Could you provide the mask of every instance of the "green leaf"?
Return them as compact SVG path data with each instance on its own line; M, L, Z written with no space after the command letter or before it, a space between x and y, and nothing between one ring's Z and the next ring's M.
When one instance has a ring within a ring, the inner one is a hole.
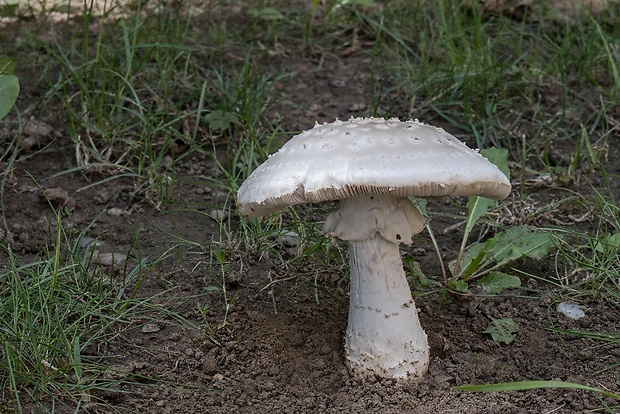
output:
M13 58L5 57L0 57L0 75L13 75L14 73L15 65L15 61Z
M73 354L72 352L73 360L73 368L76 375L78 381L82 379L82 375L83 373L82 369L81 352L80 339L77 335L74 340L73 347Z
M403 258L403 262L407 267L413 278L418 280L422 287L428 287L436 283L432 279L428 278L422 271L419 263L412 258L408 257L404 259Z
M235 125L239 124L239 120L237 116L233 113L220 110L214 110L202 118L208 123L209 127L215 130L224 130L229 129L231 125L235 124Z
M553 388L562 388L586 390L602 394L615 399L620 399L620 395L613 393L604 390L575 383L559 381L523 381L519 382L503 383L491 384L469 385L456 386L452 389L473 392L492 392L515 391L519 391L532 389Z
M17 77L13 75L0 75L0 120L6 116L14 105L17 99L19 92L19 82Z
M448 288L452 290L457 292L464 293L469 289L469 286L464 280L460 279L456 281L449 281L448 284Z
M462 274L463 263L462 263L466 245L471 231L478 220L485 215L488 210L495 205L495 201L484 197L474 196L468 200L467 208L468 206L468 217L465 225L464 232L459 252L459 256L454 266L453 274Z
M491 335L492 339L496 342L509 344L515 340L518 331L518 327L512 318L501 318L499 319L492 319L492 324L483 332Z
M490 260L487 250L487 243L474 243L465 251L462 257L460 266L461 268L460 273L456 273L455 262L450 262L449 266L453 275L457 275L461 278L465 280L469 279L474 273L485 266Z
M594 247L597 252L602 253L609 252L614 249L620 247L620 233L615 233L610 235L609 235L602 241L597 241Z
M538 260L547 255L554 246L554 238L562 237L545 232L538 232L534 233L525 226L517 226L499 233L495 236L482 243L474 243L466 250L462 257L460 277L466 280L479 273L492 262L496 262L493 268L499 268L505 266L518 259L527 257Z
M470 234L473 228L479 219L485 215L488 210L495 206L495 201L484 197L474 196L468 200L467 209L468 207L468 215L460 248L458 257L453 267L453 275L465 275L465 277L469 277L475 269L471 270L471 262L463 265L466 245ZM510 174L508 166L508 151L505 149L500 149L492 147L480 151L481 154L494 164L509 178ZM470 267L469 271L464 271L461 269ZM477 255L474 256L481 260L483 258Z
M521 281L518 277L501 272L493 271L488 274L488 275L477 282L477 285L481 286L487 293L492 294L498 294L502 292L507 289L514 288L521 286Z
M467 222L465 228L465 235L469 235L475 224L480 218L484 216L489 209L495 206L496 201L485 197L474 196L469 198L467 206L468 210L468 217Z
M538 260L547 255L554 246L553 237L551 233L545 232L532 233L526 226L519 226L507 230L495 236L494 238L487 240L488 246L499 266L504 265L518 259L526 257L532 258Z
M510 178L510 171L508 165L508 150L504 148L499 148L492 147L480 150L480 154L482 155L498 167L507 178Z

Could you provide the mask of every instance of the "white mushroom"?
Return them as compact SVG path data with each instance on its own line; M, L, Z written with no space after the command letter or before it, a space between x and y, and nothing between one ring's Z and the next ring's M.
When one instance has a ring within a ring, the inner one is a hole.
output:
M345 343L346 363L353 375L362 378L373 377L419 380L427 370L429 362L429 348L426 335L421 326L400 257L399 243L411 245L413 236L424 228L426 221L408 198L479 195L498 199L507 197L511 187L509 181L497 167L444 130L415 121L402 122L397 119L369 118L352 119L319 125L294 137L253 172L238 190L237 205L240 212L250 217L264 216L290 205L331 200L342 200L337 210L327 217L323 229L326 234L350 242L350 308Z

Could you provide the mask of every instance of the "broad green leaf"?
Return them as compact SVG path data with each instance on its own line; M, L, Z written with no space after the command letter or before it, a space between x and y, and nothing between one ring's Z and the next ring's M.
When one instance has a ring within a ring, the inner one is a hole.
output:
M501 318L499 319L493 319L491 325L482 333L487 333L491 335L492 339L496 342L509 344L515 340L518 331L518 327L512 318Z
M499 168L506 177L510 178L510 171L508 165L508 150L504 148L498 148L493 147L480 150L480 154L482 155Z
M501 272L493 271L483 278L478 281L477 285L481 286L487 293L492 294L498 294L502 292L507 289L514 288L521 286L521 280L517 276L509 275L505 273Z
M495 205L495 201L484 197L474 196L468 200L467 209L468 207L468 215L460 248L458 257L453 267L453 274L466 274L461 269L467 266L462 264L466 245L473 227L480 218L485 215L487 211ZM508 157L508 151L505 149L492 148L479 151L481 154L494 164L509 178Z
M485 215L488 210L496 204L496 201L485 197L474 196L469 198L467 206L468 210L468 217L467 222L465 228L465 235L469 235L475 224L481 217Z
M469 385L456 386L452 389L473 392L492 392L515 391L519 391L532 389L553 388L558 388L579 389L599 393L615 399L620 399L620 395L603 390L575 383L559 381L523 381L519 382L503 383L491 384Z
M469 286L466 282L461 279L460 279L456 281L449 281L448 283L448 287L453 290L457 292L464 293L468 291L469 287Z
M488 246L487 251L492 252L494 258L498 266L504 265L518 259L526 257L532 258L537 260L545 256L554 246L552 235L547 232L542 232L532 233L526 226L520 226L512 228L500 233L491 239L487 240Z
M17 99L19 92L19 82L17 77L13 75L0 75L0 120L6 116L14 105Z
M554 238L561 237L547 232L532 232L525 226L517 226L501 232L484 242L472 244L462 255L459 273L455 273L457 264L451 262L449 266L453 274L466 280L479 273L493 263L493 269L505 266L516 260L527 257L538 260L547 255L554 246Z

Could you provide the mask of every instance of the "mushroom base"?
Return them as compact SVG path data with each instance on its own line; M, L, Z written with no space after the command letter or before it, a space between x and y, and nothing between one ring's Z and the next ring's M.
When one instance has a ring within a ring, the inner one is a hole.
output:
M376 377L419 381L428 368L430 353L426 334L420 324L415 304L408 285L397 245L378 236L365 241L349 241L350 249L350 304L348 324L345 341L346 363L352 375L363 378Z

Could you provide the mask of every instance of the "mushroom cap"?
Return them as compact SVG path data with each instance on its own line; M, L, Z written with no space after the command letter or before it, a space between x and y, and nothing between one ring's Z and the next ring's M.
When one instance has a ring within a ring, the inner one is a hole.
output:
M401 121L396 118L352 118L346 121L337 120L333 123L317 124L311 129L294 136L252 173L238 190L237 206L241 213L250 217L264 216L291 205L337 200L364 194L388 194L400 197L433 197L478 195L501 200L510 194L511 186L509 180L498 168L484 157L444 130L415 120Z

